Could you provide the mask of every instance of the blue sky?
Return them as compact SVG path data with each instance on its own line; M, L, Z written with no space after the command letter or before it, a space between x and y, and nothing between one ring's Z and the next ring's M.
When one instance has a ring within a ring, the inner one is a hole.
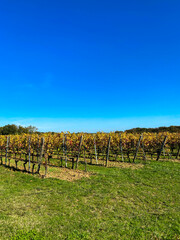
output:
M43 131L49 130L58 131L105 131L122 130L133 127L151 127L175 125L180 125L180 96L180 5L179 1L159 0L153 1L106 1L92 0L82 1L78 0L74 1L42 1L38 0L24 1L0 0L0 74L1 90L0 94L1 108L0 115L1 125L12 123L26 125L33 124Z

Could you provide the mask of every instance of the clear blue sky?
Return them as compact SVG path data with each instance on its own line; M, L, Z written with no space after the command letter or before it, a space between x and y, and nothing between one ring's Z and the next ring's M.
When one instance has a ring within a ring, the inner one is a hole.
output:
M0 0L0 79L1 85L0 98L1 104L0 115L1 125L8 123L15 123L24 125L33 124L43 131L51 129L55 131L67 130L74 131L95 131L99 130L108 131L141 126L148 127L176 125L180 125L180 1L171 0L134 1L79 0L69 1L53 0L49 1L43 0L20 1Z

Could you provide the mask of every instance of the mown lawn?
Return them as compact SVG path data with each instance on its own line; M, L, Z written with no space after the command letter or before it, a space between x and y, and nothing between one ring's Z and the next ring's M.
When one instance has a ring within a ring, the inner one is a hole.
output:
M0 165L0 239L37 239L51 239L55 240L62 239L126 239L180 239L180 164L176 162L154 162L149 162L142 168L133 170L128 168L109 168L93 166L88 166L88 170L97 173L89 178L85 178L72 182L56 179L49 178L43 179L27 174L19 172L15 172Z

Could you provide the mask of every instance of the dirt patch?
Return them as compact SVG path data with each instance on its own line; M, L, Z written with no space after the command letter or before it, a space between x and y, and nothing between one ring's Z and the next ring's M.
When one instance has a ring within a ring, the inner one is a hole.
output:
M46 177L47 178L55 178L68 181L73 181L83 178L83 177L88 178L92 175L92 173L83 171L70 169L66 168L50 168L48 169L48 173Z
M180 163L180 159L161 159L158 161L162 161L162 162L166 161L173 162Z
M88 178L94 174L95 173L82 171L80 170L75 170L66 168L62 168L50 167L52 168L48 168L48 173L46 177L49 178L55 178L68 181L74 181L83 178L83 177ZM136 164L124 162L109 162L108 165L108 167L128 168L135 170L135 169L139 169L144 167L144 165L139 163L138 165L136 162Z
M123 168L138 169L143 168L144 166L144 164L140 163L135 163L125 162L109 161L108 164L108 168L112 167ZM105 161L99 160L98 163L99 164L102 166L105 166Z
M134 170L135 169L139 169L144 167L144 165L139 163L140 164L135 163L134 165L134 163L120 162L109 162L108 165L108 167L114 167L125 168L129 168Z

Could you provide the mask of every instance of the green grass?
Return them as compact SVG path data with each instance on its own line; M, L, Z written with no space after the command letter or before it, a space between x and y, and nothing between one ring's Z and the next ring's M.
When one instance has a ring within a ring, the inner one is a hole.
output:
M180 164L176 162L154 162L149 162L142 168L134 170L130 169L114 168L108 168L93 166L88 166L88 170L93 171L95 173L90 179L86 178L73 182L69 182L56 179L41 179L32 175L19 172L14 172L0 165L0 239L11 239L15 240L20 239L32 240L47 239L51 239L55 240L62 239L74 240L83 239L146 239L180 239Z

